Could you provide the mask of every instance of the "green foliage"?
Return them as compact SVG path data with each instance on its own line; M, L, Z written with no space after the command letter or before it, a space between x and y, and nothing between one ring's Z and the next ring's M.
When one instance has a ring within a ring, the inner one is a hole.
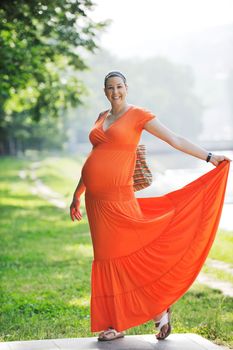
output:
M39 123L31 119L30 115L26 112L21 113L12 113L5 121L4 126L4 131L8 130L7 131L8 140L12 140L9 145L11 154L15 154L20 152L24 153L25 150L30 149L40 150L47 149L62 149L63 144L66 140L66 134L61 118L53 119L55 118L46 117L42 118Z
M1 48L0 65L0 72L1 76L0 83L0 134L7 142L10 137L14 139L16 135L10 131L16 114L21 114L21 118L30 116L30 118L38 121L46 116L52 117L56 116L68 106L74 106L81 103L81 96L85 90L83 84L74 73L77 70L83 70L87 68L82 55L87 51L94 52L97 46L95 41L99 31L105 27L106 22L95 23L88 17L88 13L94 6L91 0L57 0L47 1L43 0L39 2L24 0L20 1L14 0L12 1L1 1L0 8L0 44ZM2 142L2 148L7 146Z

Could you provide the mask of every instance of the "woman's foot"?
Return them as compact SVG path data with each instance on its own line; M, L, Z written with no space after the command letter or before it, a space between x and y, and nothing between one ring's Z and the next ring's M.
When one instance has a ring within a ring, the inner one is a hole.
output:
M106 330L100 333L98 339L100 341L109 341L117 339L122 338L124 337L124 333L123 332L119 332L114 329L110 327L109 326L108 330Z
M171 322L170 324L171 316L171 309L169 308L166 312L162 314L161 318L158 319L160 320L155 319L155 326L158 328L159 332L156 336L157 340L163 340L168 337L171 332Z

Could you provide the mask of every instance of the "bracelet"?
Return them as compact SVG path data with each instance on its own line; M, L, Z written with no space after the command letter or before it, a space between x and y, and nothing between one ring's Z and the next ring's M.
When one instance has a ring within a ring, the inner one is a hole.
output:
M209 162L211 158L212 154L213 153L209 152L206 159L206 162Z

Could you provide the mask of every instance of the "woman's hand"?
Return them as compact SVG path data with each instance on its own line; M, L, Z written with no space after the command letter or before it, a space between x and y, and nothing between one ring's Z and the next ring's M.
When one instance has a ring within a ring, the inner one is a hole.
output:
M82 218L82 215L80 211L80 206L81 202L80 198L74 198L70 206L70 216L73 222L76 218L79 222Z
M231 161L231 159L223 155L220 155L212 154L209 162L213 164L214 166L218 166L221 162L225 160L230 161Z

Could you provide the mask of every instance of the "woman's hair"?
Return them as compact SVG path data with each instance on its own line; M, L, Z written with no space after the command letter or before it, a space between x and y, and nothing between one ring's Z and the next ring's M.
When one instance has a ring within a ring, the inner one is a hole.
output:
M127 82L125 76L119 71L111 71L105 76L104 81L104 86L106 87L107 80L112 77L116 77L116 76L121 78L126 86Z

